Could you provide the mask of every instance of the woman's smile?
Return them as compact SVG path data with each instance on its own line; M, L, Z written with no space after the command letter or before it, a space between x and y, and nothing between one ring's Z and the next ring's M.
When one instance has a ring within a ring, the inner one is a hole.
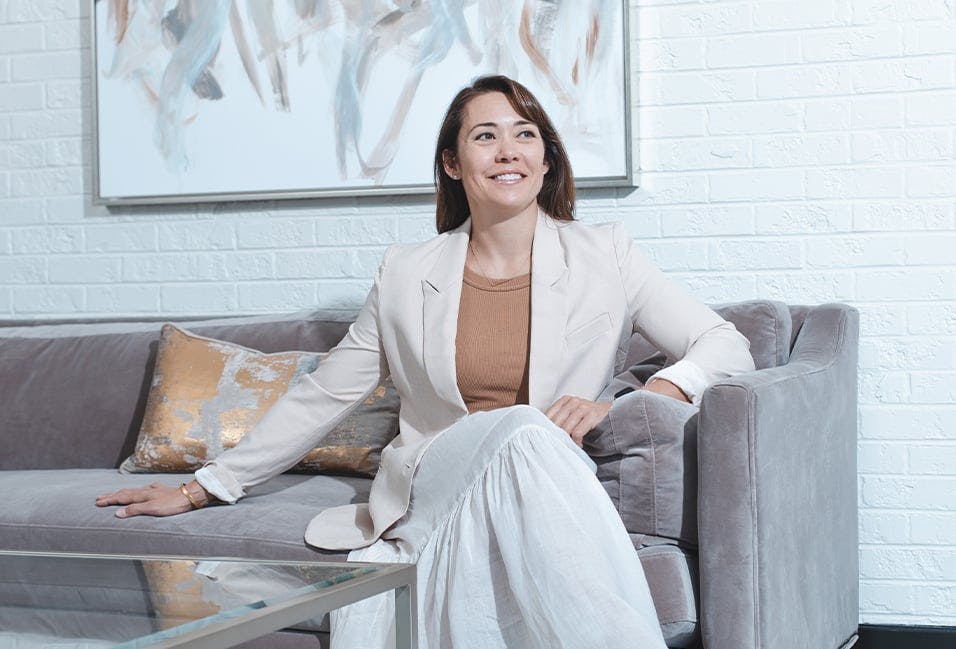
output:
M508 171L492 176L492 179L501 184L514 184L523 180L525 177L522 173Z

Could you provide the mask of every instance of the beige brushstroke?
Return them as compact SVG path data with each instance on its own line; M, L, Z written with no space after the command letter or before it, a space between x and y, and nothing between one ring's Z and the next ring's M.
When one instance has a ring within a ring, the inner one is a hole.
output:
M278 33L278 29L273 16L274 8L274 0L248 0L247 5L249 16L258 36L260 48L259 59L266 61L274 96L278 109L286 112L290 111L290 103L288 94L284 44Z
M595 52L600 33L600 27L599 18L596 14L592 16L590 29L588 31L586 39L586 53L589 63L593 61L594 59Z
M115 38L115 42L117 45L121 43L125 35L128 24L129 16L129 7L128 0L113 0L109 6L108 18L114 22Z
M140 77L141 86L146 94L149 101L154 106L158 104L158 94L153 86L149 82L145 77Z
M252 53L245 35L244 26L235 1L233 3L230 12L229 19L231 30L233 34L234 40L242 66L262 105L265 106L265 100L262 92L254 57Z
M160 71L155 61L158 52L162 47L160 31L158 25L162 9L149 5L134 4L129 6L130 11L126 23L123 40L116 47L109 69L104 76L111 78L119 78L133 80L143 76L156 76Z
M368 177L374 178L381 183L398 150L399 140L404 124L423 76L423 69L412 74L406 81L394 108L387 128L363 166L363 173Z
M530 2L526 1L522 10L519 32L519 41L527 54L533 66L540 70L548 81L559 103L570 107L574 104L574 100L557 77L546 57L541 51L532 33L531 22L531 13Z

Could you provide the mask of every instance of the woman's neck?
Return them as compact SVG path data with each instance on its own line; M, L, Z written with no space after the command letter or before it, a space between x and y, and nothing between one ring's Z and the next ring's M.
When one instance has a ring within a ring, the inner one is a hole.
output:
M530 272L532 242L537 222L537 209L504 219L494 219L484 218L480 215L472 215L470 251L466 263L470 269L490 278L505 278L519 276Z

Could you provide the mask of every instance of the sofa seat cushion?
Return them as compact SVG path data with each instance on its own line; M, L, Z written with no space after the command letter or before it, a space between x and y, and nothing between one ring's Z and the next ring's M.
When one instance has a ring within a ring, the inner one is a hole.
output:
M696 646L699 635L699 617L698 613L699 591L698 560L695 552L675 544L672 540L643 535L631 535L642 563L667 646L674 649Z
M114 516L115 507L99 508L93 504L97 495L153 482L174 486L192 479L192 474L122 475L111 469L0 471L0 545L3 549L103 553L112 554L259 558L280 560L345 561L347 553L318 550L305 544L303 536L310 519L328 507L367 501L371 481L365 478L340 476L284 474L248 491L250 495L234 506L213 506L168 518L142 517L119 519Z

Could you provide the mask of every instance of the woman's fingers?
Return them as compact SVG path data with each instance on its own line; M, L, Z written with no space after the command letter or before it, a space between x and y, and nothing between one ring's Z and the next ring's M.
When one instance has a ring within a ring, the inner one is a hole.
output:
M596 402L581 398L565 395L556 401L545 413L552 422L566 431L578 446L583 446L583 439L606 415L610 408L610 402Z
M581 411L581 417L567 430L573 440L579 447L583 447L583 438L603 419L605 411L601 407L602 404L598 403Z
M116 516L120 518L126 518L139 515L158 516L168 516L188 511L192 507L187 503L183 504L178 502L175 496L165 495L165 496L142 502L131 504L121 508L116 511Z
M549 407L545 414L551 421L560 426L556 420L558 413L562 412L567 403L572 397L565 395L560 398L553 404Z
M97 497L96 502L97 506L105 506L117 504L125 505L136 502L141 502L149 499L151 492L155 489L152 485L149 487L128 489L124 489L108 494L102 495Z
M134 503L118 509L115 515L120 518L126 518L139 515L151 515L156 516L165 515L160 513L156 505L151 501L147 501L142 503Z
M126 518L132 516L138 515L140 513L135 505L129 505L129 506L120 508L115 511L115 516L119 518Z
M126 504L123 500L123 490L97 496L96 501L96 506L107 506L117 504Z

